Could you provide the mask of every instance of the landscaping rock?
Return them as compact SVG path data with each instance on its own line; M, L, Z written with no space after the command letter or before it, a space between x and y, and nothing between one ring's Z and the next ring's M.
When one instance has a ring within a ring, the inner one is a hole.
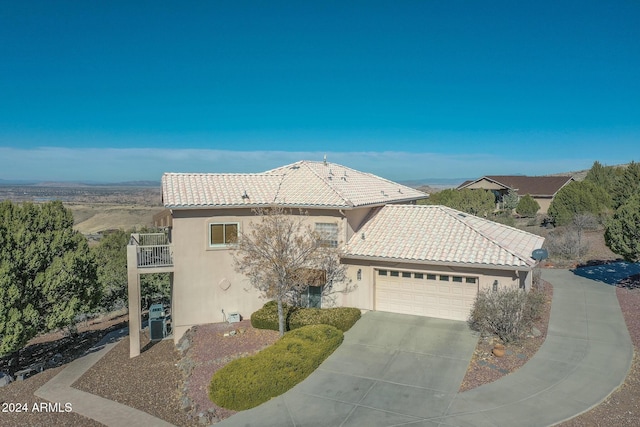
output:
M540 337L542 335L541 331L534 326L531 330L531 335L534 337Z
M181 410L186 412L192 409L192 403L190 399L186 396L182 396L181 400L180 401L180 408Z
M7 373L3 372L0 372L0 387L6 386L12 382L13 382L13 377Z
M51 357L47 362L48 365L52 367L57 366L62 363L63 359L63 355L61 353L57 353Z

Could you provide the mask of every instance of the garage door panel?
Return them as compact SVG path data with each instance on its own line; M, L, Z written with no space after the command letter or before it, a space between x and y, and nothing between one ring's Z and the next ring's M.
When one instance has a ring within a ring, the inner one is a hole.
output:
M469 283L396 277L391 278L387 277L377 276L375 310L458 320L466 320L477 294L477 283Z

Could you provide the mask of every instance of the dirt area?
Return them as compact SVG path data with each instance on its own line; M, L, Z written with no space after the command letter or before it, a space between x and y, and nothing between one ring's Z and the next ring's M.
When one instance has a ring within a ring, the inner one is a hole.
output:
M153 216L164 209L160 207L129 206L115 205L84 205L69 204L64 205L71 210L74 216L74 228L84 234L92 234L107 230L118 229L129 230L153 226Z

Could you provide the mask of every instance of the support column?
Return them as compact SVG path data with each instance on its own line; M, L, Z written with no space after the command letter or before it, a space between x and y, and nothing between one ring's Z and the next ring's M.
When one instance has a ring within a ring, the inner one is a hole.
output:
M130 345L130 358L137 357L140 353L140 341L141 319L141 308L140 277L137 266L137 251L136 245L127 245L128 284L129 327Z

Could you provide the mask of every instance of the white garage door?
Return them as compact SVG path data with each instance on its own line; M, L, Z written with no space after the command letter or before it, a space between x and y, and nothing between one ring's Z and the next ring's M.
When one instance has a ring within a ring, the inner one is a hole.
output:
M375 310L456 320L467 320L478 291L478 278L469 276L437 274L388 270L377 270L376 276Z

